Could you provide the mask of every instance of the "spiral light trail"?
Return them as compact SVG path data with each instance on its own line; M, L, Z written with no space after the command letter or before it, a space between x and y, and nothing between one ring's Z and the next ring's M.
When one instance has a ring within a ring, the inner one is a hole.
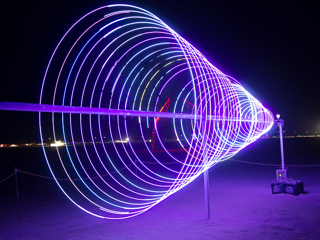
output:
M64 193L73 203L83 210L97 217L112 219L133 217L146 211L185 186L215 164L234 156L237 152L256 140L270 129L274 122L272 114L234 79L224 74L210 63L200 52L152 13L135 6L121 4L104 6L89 13L77 21L65 34L54 51L45 74L41 91L39 114L41 139L46 139L51 136L56 140L62 140L67 143L66 147L43 148L50 170ZM151 142L153 132L158 142L157 151L152 149ZM164 124L155 125L158 116L167 118ZM169 97L171 104L166 106L167 113L160 111ZM56 178L69 178L70 181L61 181ZM41 106L49 111L40 110Z

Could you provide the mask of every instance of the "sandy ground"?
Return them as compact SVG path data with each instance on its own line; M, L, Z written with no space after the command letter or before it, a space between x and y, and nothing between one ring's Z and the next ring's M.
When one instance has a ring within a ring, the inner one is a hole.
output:
M288 171L292 178L303 180L305 187L305 193L298 196L287 194L271 194L271 183L275 178L276 167L253 165L230 161L219 164L210 170L210 193L211 219L207 221L204 203L203 179L200 178L145 213L133 218L122 220L105 220L96 218L82 211L76 207L64 197L51 180L37 179L37 181L44 181L43 186L36 189L26 189L20 197L20 210L21 220L18 220L15 196L2 198L1 205L0 239L155 239L256 239L320 239L320 168L293 168ZM21 175L19 179L24 179Z

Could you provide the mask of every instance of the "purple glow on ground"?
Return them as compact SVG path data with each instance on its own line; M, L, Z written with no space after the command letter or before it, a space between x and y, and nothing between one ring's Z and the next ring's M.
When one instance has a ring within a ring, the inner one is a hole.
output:
M119 221L105 221L80 211L71 204L56 186L54 180L39 178L18 172L20 196L20 209L21 221L18 220L16 204L14 177L0 184L3 194L1 198L0 213L0 231L2 239L117 239L139 239L144 240L181 239L256 239L269 240L275 237L283 239L317 239L320 233L319 225L320 204L320 181L319 168L290 168L288 173L290 177L304 181L306 194L295 196L288 194L272 194L270 183L275 179L277 167L258 165L246 164L230 160L218 164L210 170L210 189L211 219L207 220L205 216L203 178L200 177L183 189L179 191L148 211L136 217ZM320 164L318 147L320 138L302 138L298 139L285 139L287 158L287 165L312 164ZM280 165L279 139L260 139L252 146L237 155L237 159L256 163L275 164ZM11 150L6 156L5 151L1 151L1 157L9 163L8 169L13 169L13 158L20 169L48 176L50 175L43 163L44 159L40 157L42 153L40 148L25 149L21 152ZM54 155L54 149L50 152Z

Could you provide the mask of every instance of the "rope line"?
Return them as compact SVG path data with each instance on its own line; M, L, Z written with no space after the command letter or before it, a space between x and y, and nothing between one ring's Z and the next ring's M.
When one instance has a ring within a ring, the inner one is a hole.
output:
M227 159L236 162L244 163L249 164L267 166L278 167L282 166L279 164L270 164L264 163L250 162L241 160L231 159ZM25 174L30 175L37 177L49 179L55 179L52 177L46 176L33 173L22 170L17 169L17 172L20 172ZM295 168L302 167L320 167L320 165L285 165L288 167L297 167ZM78 181L82 179L78 179L60 178L56 178L57 180L64 181L68 181L72 180L73 181ZM1 183L7 180L15 175L16 174L15 172L1 180L0 179L0 183ZM115 171L108 174L100 175L102 176L100 177L108 176L111 174L113 174L117 172ZM94 176L96 177L92 177L91 179L99 178L100 176ZM89 178L84 178L81 180L89 180ZM120 171L126 168L127 167L122 167L124 168L119 169ZM175 162L170 162L166 164L172 164Z
M79 179L80 178L73 179L75 178L68 179L70 178L56 178L57 180L64 181L68 181L73 180L71 181L87 180L99 178L101 177L108 176L117 172L115 171L109 174L105 174L98 176L91 177L90 179L89 178L85 178ZM50 179L55 179L52 177L50 177L36 174L21 170L16 169L18 170L16 171L19 172L30 175L43 178ZM120 169L118 170L120 171L126 168L131 165L133 164L128 164L127 166Z
M12 174L5 178L0 181L1 184L3 182L15 175L15 173Z
M272 166L279 167L282 165L278 164L270 164L264 163L250 162L241 160L231 159L227 159L229 160L237 162L245 163L250 164L258 165L267 166ZM288 167L320 167L320 165L285 165Z

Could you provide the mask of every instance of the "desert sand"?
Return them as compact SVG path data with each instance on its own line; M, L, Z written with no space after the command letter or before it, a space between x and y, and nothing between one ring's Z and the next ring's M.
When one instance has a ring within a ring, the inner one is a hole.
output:
M0 187L5 185L13 188L1 197L0 216L0 239L151 239L155 240L170 239L297 239L319 239L320 233L320 167L289 167L288 172L289 177L302 180L304 184L305 193L297 196L289 194L271 194L271 183L276 177L275 171L279 168L274 166L251 164L228 160L217 165L210 169L210 220L206 219L203 180L203 176L197 179L150 210L138 216L123 220L105 220L94 217L82 211L72 204L60 191L53 180L38 178L20 172L18 176L20 191L19 205L21 221L18 219L17 204L14 191L14 178L2 183ZM262 161L266 162L269 149L263 149L260 144L253 155L250 149L239 155L240 159L258 163ZM261 155L261 159L255 158L256 154ZM28 185L22 183L30 181ZM31 178L34 184L30 184Z

